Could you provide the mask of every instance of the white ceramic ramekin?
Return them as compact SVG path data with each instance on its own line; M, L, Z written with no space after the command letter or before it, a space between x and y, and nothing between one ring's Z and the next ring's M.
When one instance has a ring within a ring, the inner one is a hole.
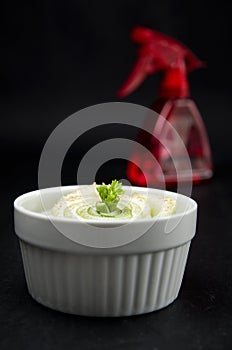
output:
M40 303L56 310L74 314L90 316L126 316L145 313L160 309L170 304L177 298L182 281L191 240L195 235L197 211L197 205L195 201L182 195L166 191L165 196L177 198L177 213L168 217L140 220L133 220L130 224L115 221L99 224L95 223L96 227L105 232L116 226L120 226L123 233L144 232L141 236L137 234L135 239L125 244L112 247L104 247L106 236L99 234L100 247L89 246L76 242L67 236L76 234L81 240L91 226L74 219L55 218L51 221L47 215L42 213L44 201L47 207L52 207L61 193L61 188L43 189L43 197L40 190L27 193L17 198L14 203L15 221L15 231L19 238L28 290L32 297ZM73 191L77 186L62 187L63 194ZM148 193L162 195L164 191L149 188ZM134 187L135 191L144 192L144 188ZM60 224L62 229L63 233L58 230Z

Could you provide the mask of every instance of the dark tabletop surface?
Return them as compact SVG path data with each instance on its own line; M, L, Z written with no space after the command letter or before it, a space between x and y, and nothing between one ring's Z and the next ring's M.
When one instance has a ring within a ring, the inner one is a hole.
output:
M157 312L137 316L117 318L95 318L75 316L51 310L35 302L28 293L24 275L18 239L14 233L12 203L16 196L23 193L34 189L33 177L37 170L37 163L28 161L24 163L15 164L15 170L20 168L22 176L18 178L17 183L13 184L14 172L7 176L4 183L11 184L10 189L2 187L4 204L1 205L0 264L1 285L0 290L0 316L1 320L0 333L0 350L7 349L74 349L146 349L150 350L161 349L229 349L232 342L232 295L231 212L231 194L230 183L232 167L216 168L214 177L207 183L193 187L192 197L199 203L197 234L192 242L182 286L177 300L169 306ZM28 172L32 174L32 178L28 177Z

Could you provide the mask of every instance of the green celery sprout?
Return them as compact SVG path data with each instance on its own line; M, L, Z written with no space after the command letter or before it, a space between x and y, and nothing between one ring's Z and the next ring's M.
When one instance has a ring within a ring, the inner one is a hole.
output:
M105 185L104 183L101 185L96 187L101 201L96 203L96 208L98 213L103 214L112 213L119 210L117 207L118 201L119 203L120 198L119 196L125 192L122 188L122 183L118 182L117 180L113 180L110 185Z

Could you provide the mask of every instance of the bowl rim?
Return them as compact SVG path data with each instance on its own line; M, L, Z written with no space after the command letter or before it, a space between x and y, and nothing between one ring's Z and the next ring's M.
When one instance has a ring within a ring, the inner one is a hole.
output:
M96 225L104 225L109 226L118 224L119 225L130 223L149 223L157 221L164 221L172 219L176 219L190 214L196 210L198 206L196 201L190 197L185 195L164 189L159 189L146 187L132 186L122 186L126 189L131 189L131 188L135 191L143 192L145 191L157 193L164 193L168 196L177 198L179 197L189 201L188 202L192 205L183 212L177 213L163 217L155 216L151 218L142 218L138 219L134 218L128 219L99 219L95 220L91 219L66 218L53 216L43 213L37 212L27 209L22 206L24 200L30 197L41 195L41 191L48 192L54 192L54 191L62 188L68 191L72 191L79 187L89 186L87 185L70 185L66 186L58 186L41 189L30 191L19 196L15 199L13 204L15 210L24 215L34 219L38 219L48 221L53 221L59 223L71 223L82 224L84 223ZM42 203L42 197L41 200Z

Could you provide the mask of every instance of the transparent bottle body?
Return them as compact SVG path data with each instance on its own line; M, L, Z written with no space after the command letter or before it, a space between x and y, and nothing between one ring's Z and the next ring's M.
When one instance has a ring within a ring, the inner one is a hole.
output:
M132 183L142 186L146 186L169 187L179 182L193 181L195 183L203 181L210 178L213 174L212 157L208 138L204 124L200 114L194 102L189 99L177 99L165 101L159 100L154 104L153 109L162 116L157 119L154 125L148 120L145 121L146 124L150 122L149 128L150 134L146 134L143 130L138 134L137 141L145 146L148 151L152 153L154 160L150 161L144 152L143 154L135 148L127 168L127 176Z

